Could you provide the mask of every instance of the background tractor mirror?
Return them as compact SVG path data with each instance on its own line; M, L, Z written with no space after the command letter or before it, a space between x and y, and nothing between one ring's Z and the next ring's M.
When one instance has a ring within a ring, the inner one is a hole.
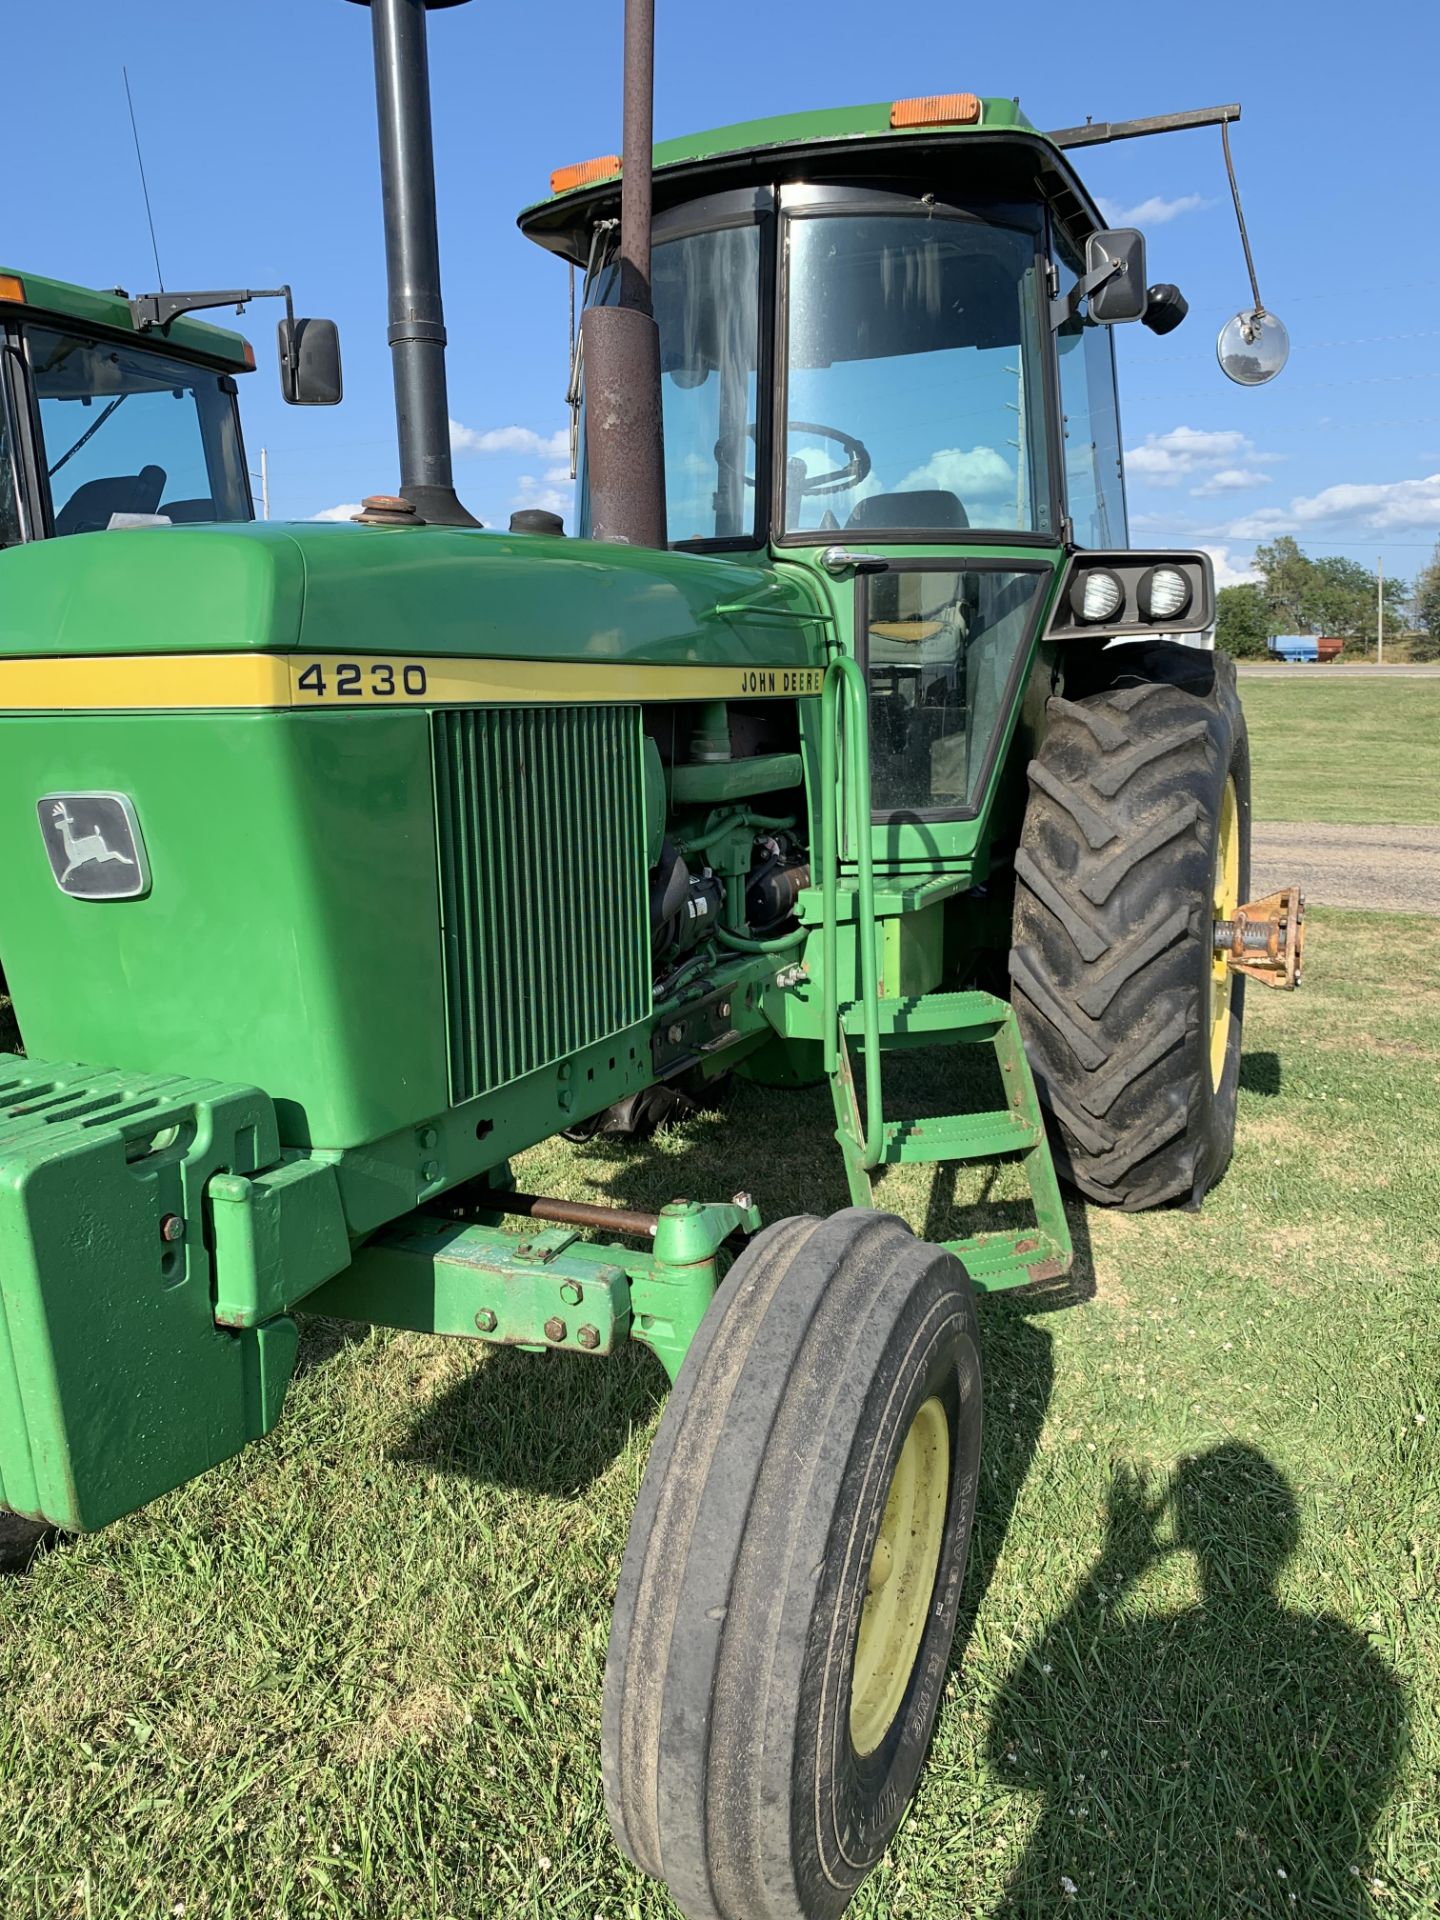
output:
M1136 229L1116 229L1090 234L1086 249L1086 277L1090 319L1106 325L1141 319L1147 308L1144 235Z
M288 317L278 325L278 343L282 391L285 402L292 405L325 406L338 404L344 395L338 328L332 320Z

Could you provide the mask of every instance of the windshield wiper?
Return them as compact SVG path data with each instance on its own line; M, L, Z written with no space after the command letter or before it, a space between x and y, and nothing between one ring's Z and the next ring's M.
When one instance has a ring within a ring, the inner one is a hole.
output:
M53 478L75 454L82 450L123 402L130 396L126 394L121 394L104 408L99 417L56 463L47 470L47 478Z

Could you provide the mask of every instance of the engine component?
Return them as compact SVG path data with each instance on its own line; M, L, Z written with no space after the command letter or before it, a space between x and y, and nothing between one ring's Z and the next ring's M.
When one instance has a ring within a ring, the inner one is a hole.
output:
M784 930L793 919L800 892L811 884L808 858L797 848L789 834L759 834L755 840L754 861L746 884L745 899L746 921L753 935L762 936Z
M667 838L662 844L660 858L650 875L650 902L652 957L658 962L671 962L693 950L709 937L718 920L725 889L716 875L708 868L698 875L693 874L673 842Z

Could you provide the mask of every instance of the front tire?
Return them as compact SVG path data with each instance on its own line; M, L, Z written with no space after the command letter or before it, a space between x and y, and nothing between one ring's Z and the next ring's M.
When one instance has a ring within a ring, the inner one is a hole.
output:
M1212 925L1249 896L1250 806L1249 740L1228 656L1153 641L1103 651L1093 664L1099 687L1048 703L1048 730L1029 772L1031 790L1017 859L1012 994L1062 1175L1090 1199L1135 1211L1181 1198L1195 1206L1223 1173L1233 1153L1245 983L1214 959Z
M790 1218L759 1235L729 1273L688 1354L653 1447L622 1566L606 1671L602 1742L607 1806L620 1846L642 1870L665 1880L687 1920L834 1920L893 1836L920 1772L944 1685L977 1492L981 1405L977 1323L970 1282L959 1262L888 1215L851 1209L825 1220Z

